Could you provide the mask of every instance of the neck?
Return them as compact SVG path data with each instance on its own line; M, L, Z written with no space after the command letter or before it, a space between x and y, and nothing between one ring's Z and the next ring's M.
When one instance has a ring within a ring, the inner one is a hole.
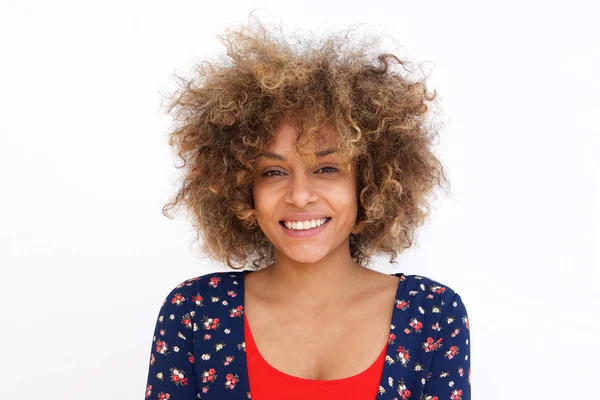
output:
M264 270L269 292L269 298L273 301L279 303L301 305L305 307L324 307L338 303L342 299L348 298L358 289L365 272L366 268L356 263L351 257L348 246L340 246L340 251L332 252L325 258L313 263L300 263L290 259L279 253L275 253L275 262Z

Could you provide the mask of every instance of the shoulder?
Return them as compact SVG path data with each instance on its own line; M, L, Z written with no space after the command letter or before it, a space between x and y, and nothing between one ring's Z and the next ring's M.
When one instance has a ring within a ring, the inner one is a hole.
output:
M172 287L168 292L164 298L163 305L168 304L179 305L194 303L197 305L204 303L209 304L225 295L234 296L241 282L241 275L244 271L226 271L222 272L211 272L189 278Z
M406 275L402 274L402 279L406 288L412 291L417 291L427 296L437 294L443 294L447 297L453 297L457 292L447 284L441 282L427 276L414 274L412 275Z
M411 303L414 306L418 308L421 314L438 314L445 315L456 311L466 313L465 307L461 297L457 290L449 285L426 276L413 274L414 275L402 275L402 283L404 286L401 292L401 296Z

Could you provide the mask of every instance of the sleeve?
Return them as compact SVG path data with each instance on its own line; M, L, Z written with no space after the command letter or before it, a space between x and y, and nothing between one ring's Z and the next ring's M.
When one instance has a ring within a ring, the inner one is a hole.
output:
M438 399L443 400L471 400L470 359L470 336L468 316L466 308L459 294L455 293L451 302L447 305L439 323L441 328L436 343L439 347L434 350L430 369L423 391L423 399L428 400Z
M185 284L181 284L172 290L165 299L159 313L153 335L146 388L145 399L164 400L195 400L198 396L194 366L194 358L192 330L193 321L192 298L188 298Z

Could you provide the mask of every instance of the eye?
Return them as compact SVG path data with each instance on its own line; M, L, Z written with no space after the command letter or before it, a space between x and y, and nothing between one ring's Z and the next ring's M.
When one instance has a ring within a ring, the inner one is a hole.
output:
M323 167L318 170L318 171L325 170L330 170L330 173L337 172L338 170L339 169L334 167L328 166L324 167Z
M266 176L268 177L273 176L277 176L279 175L275 175L269 174L273 172L274 173L281 173L281 171L275 170L269 170L271 171L267 171L261 176Z
M286 174L281 171L277 170L270 170L263 173L262 176L267 177L269 177L282 176ZM326 166L317 170L317 172L325 170L324 173L334 173L339 171L339 169L335 167L327 166Z

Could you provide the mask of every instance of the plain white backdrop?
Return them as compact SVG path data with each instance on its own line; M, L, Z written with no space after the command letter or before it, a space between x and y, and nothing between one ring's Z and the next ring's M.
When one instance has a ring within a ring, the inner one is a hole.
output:
M381 51L394 51L424 68L430 89L437 89L445 117L437 153L447 169L452 186L452 196L440 195L430 219L411 249L401 255L394 270L382 256L373 267L381 271L424 275L451 287L461 295L470 316L473 399L564 399L597 397L595 381L598 370L598 303L600 255L600 159L598 11L591 2L506 1L330 2L307 0L299 2L265 1L201 1L3 2L0 12L1 61L0 66L0 173L2 189L0 213L0 392L2 398L60 400L142 399L144 392L154 326L161 303L171 288L188 278L223 269L202 257L193 241L195 233L182 213L174 221L163 216L160 209L172 197L179 174L166 135L172 119L160 111L161 96L174 88L173 73L187 74L194 63L225 51L216 36L233 24L245 23L252 9L263 22L279 24L285 29L332 30L363 22L365 31L390 36Z

